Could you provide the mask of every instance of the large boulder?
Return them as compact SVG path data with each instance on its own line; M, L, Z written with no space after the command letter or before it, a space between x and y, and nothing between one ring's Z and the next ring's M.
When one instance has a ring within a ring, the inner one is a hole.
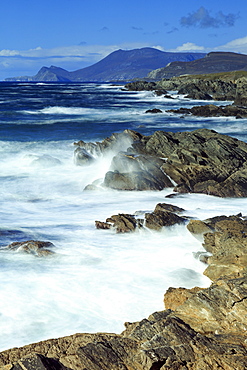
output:
M161 190L172 186L177 193L186 193L191 192L208 194L223 197L247 197L247 143L228 136L220 134L212 130L200 129L190 132L170 132L156 131L152 136L145 136L126 129L122 134L114 135L100 143L79 143L79 147L91 154L98 151L103 155L114 148L116 152L109 170L106 174L103 185L112 189L125 190ZM206 109L210 111L218 110L218 107L208 105ZM122 151L124 141L126 146L126 151ZM247 116L247 111L241 108L244 112ZM235 108L231 106L230 110Z
M167 211L155 210L154 212L148 213L145 214L145 227L155 230L161 230L163 227L172 226L176 224L182 224L184 223L188 220L184 218L179 216L174 213Z
M172 187L173 185L171 181L164 173L162 169L164 162L162 159L152 156L137 155L126 152L120 152L114 157L113 157L110 169L112 169L105 174L104 185L107 187L120 190L161 190L167 187Z
M31 254L38 257L44 257L49 256L54 254L54 253L50 248L54 247L53 243L44 241L27 240L29 241L19 242L14 242L10 244L6 247L7 250L12 251L24 253Z
M186 132L168 133L159 131L148 137L143 137L138 144L132 143L137 152L146 153L159 156L167 159L161 168L169 178L178 185L175 189L176 191L205 193L223 197L240 197L247 196L247 173L246 169L247 151L247 144L234 138L224 135L219 134L212 130L200 129L190 132Z

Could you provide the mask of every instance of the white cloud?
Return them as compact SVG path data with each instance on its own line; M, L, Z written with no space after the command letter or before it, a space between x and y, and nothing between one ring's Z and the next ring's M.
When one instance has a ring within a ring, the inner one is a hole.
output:
M233 52L247 54L247 36L244 36L246 37L236 39L229 42L216 48L213 49L215 50L224 51L228 51Z
M189 42L187 42L182 45L177 47L177 48L169 50L171 52L205 52L205 47L196 45L196 44Z
M89 66L97 62L116 50L121 49L127 50L146 47L153 47L164 51L163 47L159 45L152 45L145 43L122 43L124 44L106 45L87 45L87 44L67 46L63 46L50 49L41 48L40 46L27 50L0 50L0 63L1 67L0 76L0 80L9 77L25 75L35 75L41 67L53 65L72 71Z
M2 49L4 50L0 50L0 56L8 57L20 55L19 51L14 50Z
M47 49L39 47L27 50L18 51L16 50L0 50L0 56L4 56L9 57L14 56L18 56L34 58L64 57L80 57L92 60L99 60L103 58L112 52L118 49L130 49L146 47L155 47L163 50L163 46L156 46L144 43L122 43L124 44L108 45L81 45L63 46L50 49Z

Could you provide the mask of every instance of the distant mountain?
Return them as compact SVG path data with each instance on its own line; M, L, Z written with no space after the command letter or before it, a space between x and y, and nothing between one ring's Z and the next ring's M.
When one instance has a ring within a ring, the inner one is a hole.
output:
M195 60L199 58L203 58L206 54L202 53L177 53L165 52L152 48L140 48L142 49L124 50L119 50L115 51L100 61L88 67L71 72L69 72L61 68L53 66L49 67L42 67L38 73L34 76L24 76L9 78L5 81L44 81L57 82L61 81L82 82L99 82L120 81L124 81L139 78L143 78L147 76L149 72L155 69L163 67L174 61L187 62Z
M164 78L170 78L175 76L179 76L187 74L199 74L216 73L236 71L238 70L247 71L247 55L228 52L211 52L204 57L196 60L187 62L176 61L171 63L164 68L160 68L149 73L148 76L149 79L160 80Z

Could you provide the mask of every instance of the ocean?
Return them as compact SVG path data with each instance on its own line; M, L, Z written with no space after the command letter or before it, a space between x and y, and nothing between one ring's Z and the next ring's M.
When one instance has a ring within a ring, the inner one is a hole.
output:
M84 191L85 186L98 179L102 179L109 168L114 152L106 157L99 157L94 164L86 167L78 166L74 163L74 141L100 141L114 133L129 129L148 135L158 130L169 131L188 131L200 128L208 128L247 141L247 120L231 118L197 118L168 114L165 110L210 103L189 100L174 93L171 100L156 96L153 92L128 92L121 85L101 84L36 83L2 83L0 85L0 149L1 153L0 168L1 219L0 232L0 350L16 347L46 339L59 337L80 332L112 332L119 333L124 330L124 322L139 321L154 312L164 309L163 296L168 287L208 287L211 281L202 274L206 266L196 257L203 249L201 243L190 234L184 225L174 226L158 232L144 229L128 234L117 234L112 230L96 230L95 220L103 221L113 214L141 211L152 211L157 203L164 202L176 205L185 209L184 215L201 219L223 214L228 215L246 211L247 199L225 199L199 194L189 194L167 199L166 195L171 194L173 190L132 192L103 189L99 191ZM39 257L19 251L10 251L5 247L12 242L31 240L52 241L54 254L48 257ZM159 108L164 112L160 114L145 114L146 109ZM217 102L220 106L228 102Z

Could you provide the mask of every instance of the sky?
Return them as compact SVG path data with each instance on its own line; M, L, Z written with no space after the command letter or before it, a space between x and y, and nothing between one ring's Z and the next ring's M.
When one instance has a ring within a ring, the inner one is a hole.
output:
M247 54L247 0L186 0L153 0L149 1L137 0L14 0L2 0L0 16L0 80L9 77L28 75L35 75L42 66L49 66L54 65L72 71L94 64L112 52L119 49L127 50L145 47L153 47L163 51L171 52L196 52L227 51Z

